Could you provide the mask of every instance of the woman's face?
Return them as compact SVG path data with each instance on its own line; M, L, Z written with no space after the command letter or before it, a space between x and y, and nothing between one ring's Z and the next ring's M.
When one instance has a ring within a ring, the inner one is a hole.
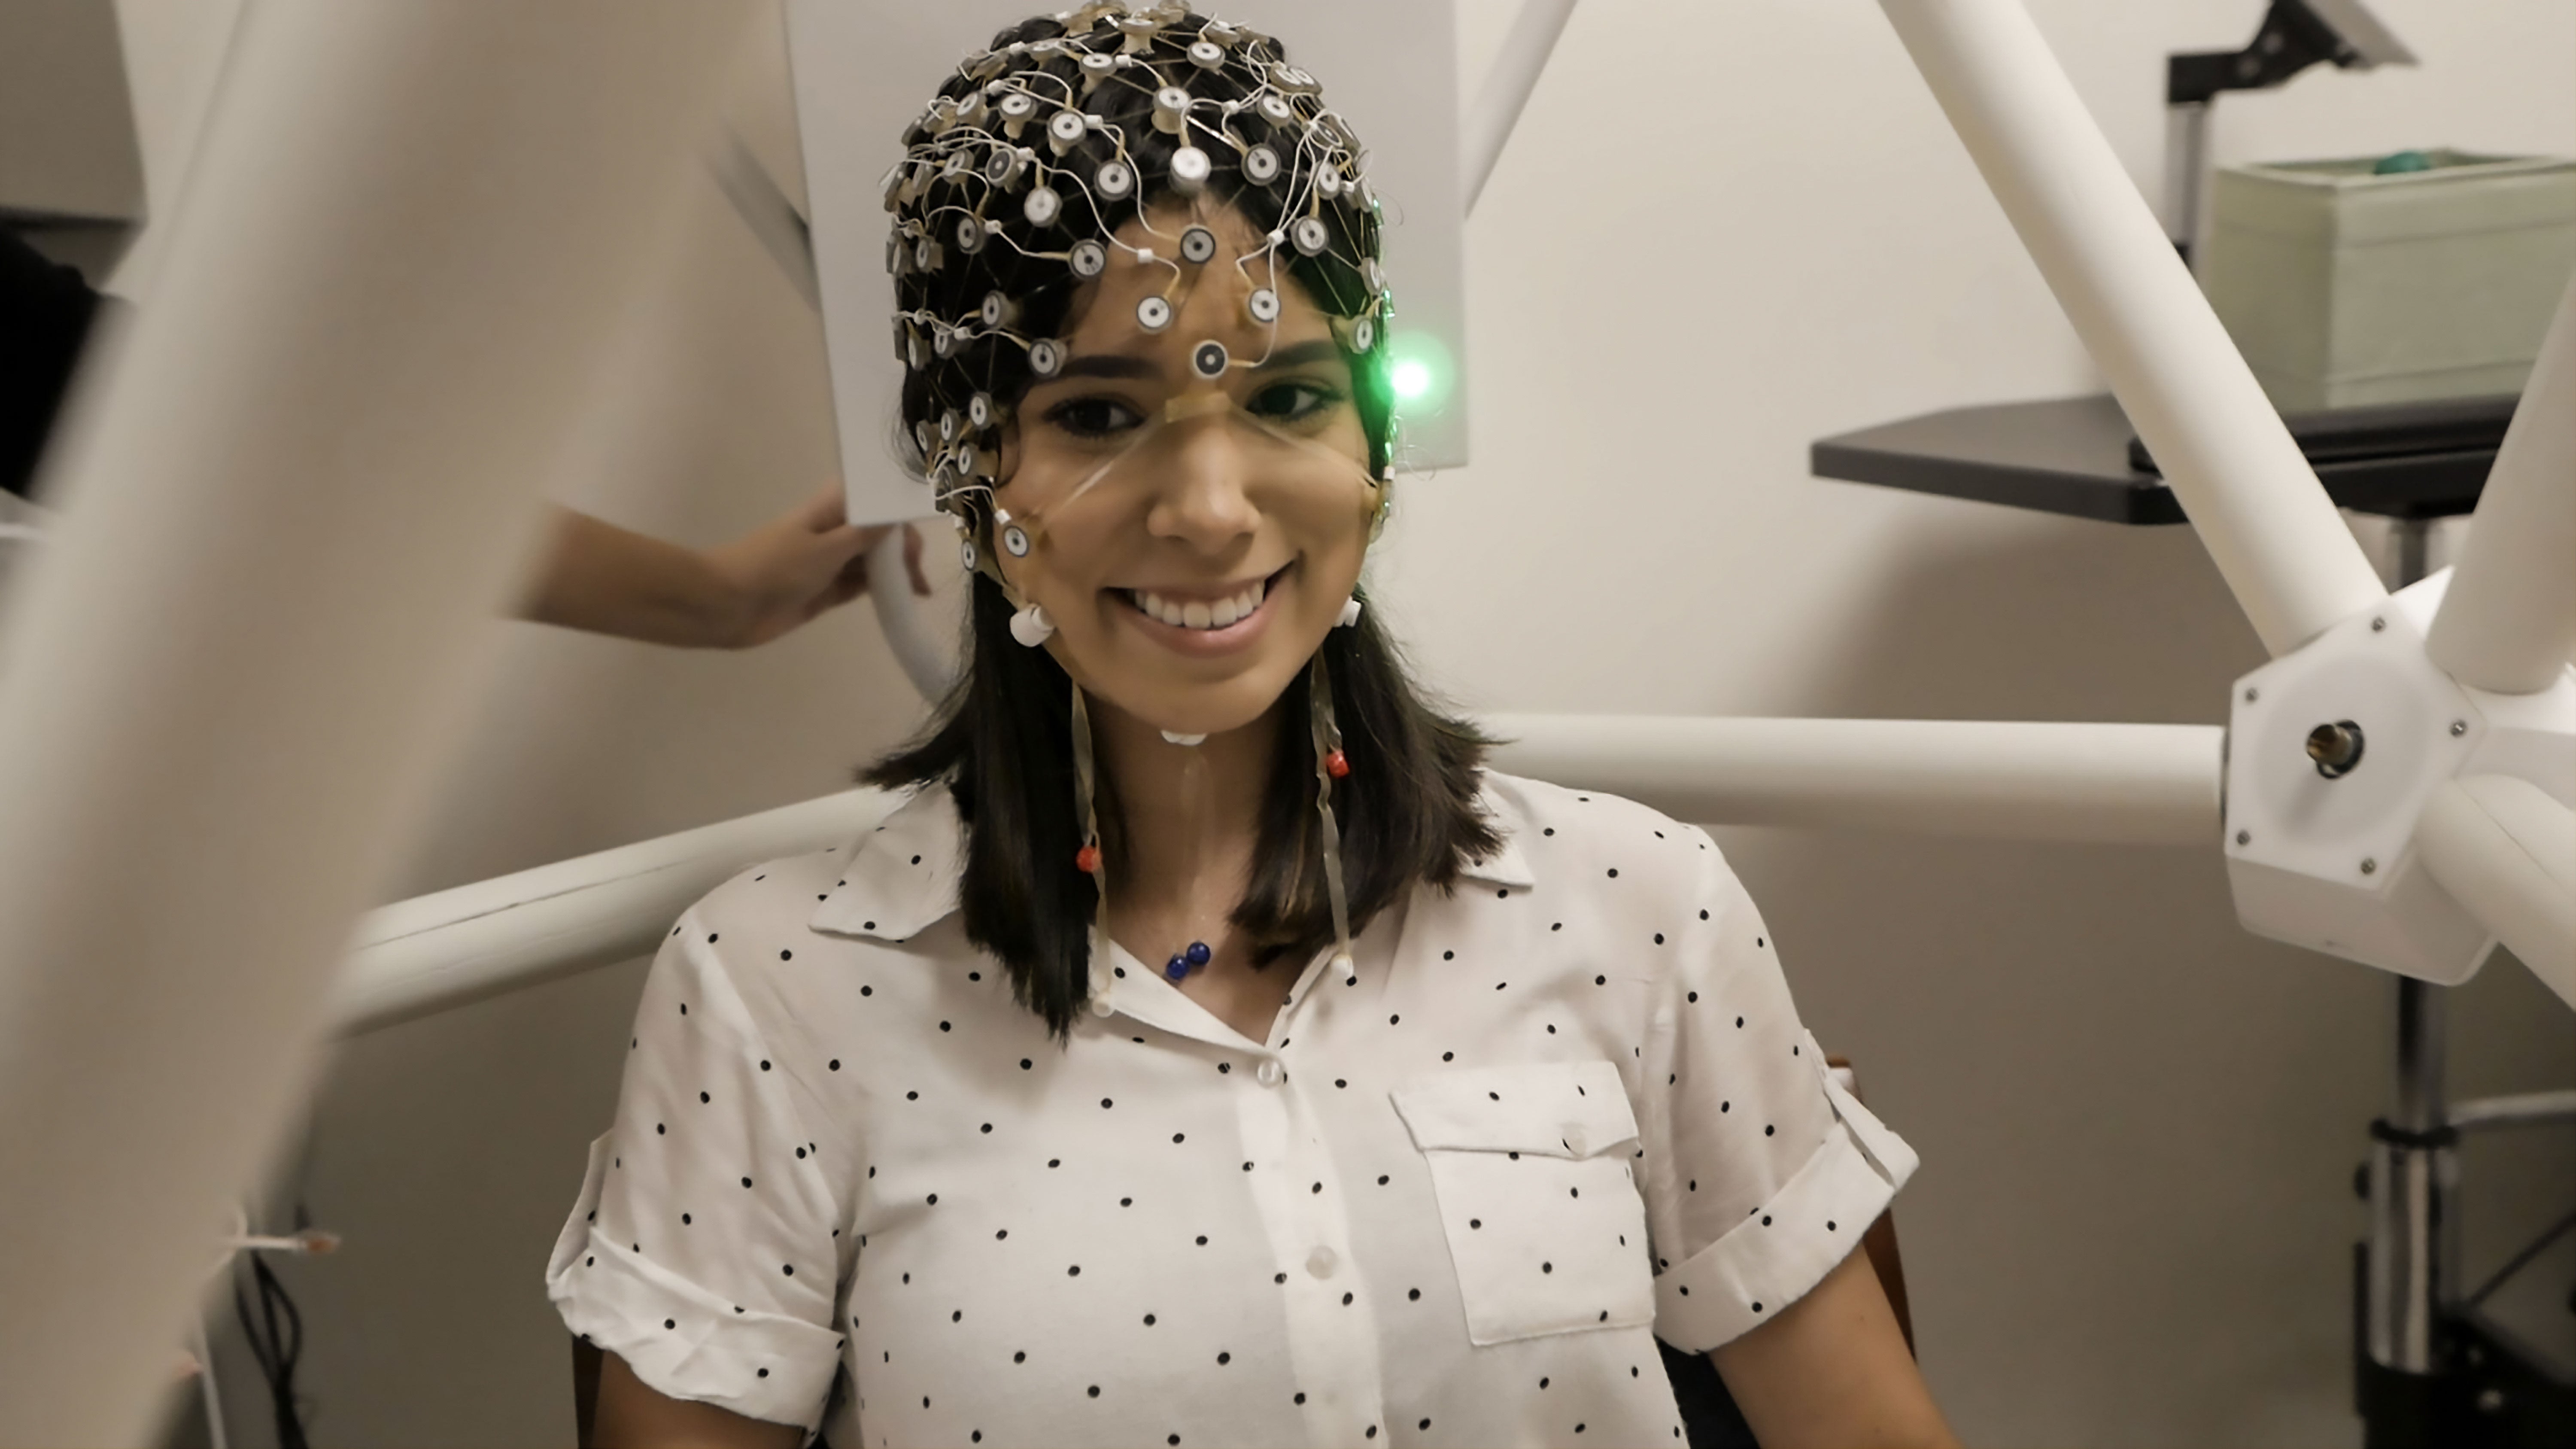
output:
M1349 365L1323 314L1282 267L1259 255L1261 237L1232 209L1168 207L1121 230L1120 239L1156 254L1153 262L1113 247L1108 268L1075 302L1062 370L1029 389L1003 442L997 503L1032 529L1029 555L996 560L1023 600L1041 605L1058 626L1048 646L1084 690L1165 731L1212 734L1239 728L1265 714L1319 646L1357 583L1376 500ZM1179 261L1181 231L1194 221L1216 233L1216 255L1202 265ZM1224 347L1232 365L1212 380L1194 371L1193 358L1211 339ZM1158 296L1171 304L1170 325L1150 334L1138 325L1138 303ZM1257 287L1277 295L1276 324L1255 321L1249 304Z

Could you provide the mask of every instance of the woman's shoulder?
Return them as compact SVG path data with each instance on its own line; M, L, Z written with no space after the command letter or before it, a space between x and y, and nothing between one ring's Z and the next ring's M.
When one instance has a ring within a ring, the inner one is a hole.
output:
M792 929L801 933L820 902L829 896L862 845L856 840L750 864L697 899L682 915L682 924L705 934L732 930L745 940Z
M1673 922L1737 914L1751 905L1743 887L1708 831L1621 796L1487 771L1480 803L1504 840L1501 851L1469 874L1556 897L1607 926L1644 920L1660 931Z
M1622 796L1490 771L1483 772L1482 805L1505 839L1506 850L1520 855L1534 879L1586 872L1602 880L1685 879L1698 882L1707 872L1729 873L1721 851L1707 831Z
M960 857L959 823L944 789L925 789L894 796L882 816L836 843L746 866L698 899L682 918L707 929L814 930L900 941L953 909L953 876Z

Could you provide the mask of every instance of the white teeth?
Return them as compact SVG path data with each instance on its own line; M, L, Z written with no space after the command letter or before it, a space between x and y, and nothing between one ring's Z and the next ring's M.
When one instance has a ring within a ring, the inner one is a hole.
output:
M1212 603L1193 601L1182 604L1147 591L1131 590L1128 596L1140 611L1170 626L1198 630L1222 629L1247 618L1258 609L1266 594L1266 581L1257 581L1235 596Z

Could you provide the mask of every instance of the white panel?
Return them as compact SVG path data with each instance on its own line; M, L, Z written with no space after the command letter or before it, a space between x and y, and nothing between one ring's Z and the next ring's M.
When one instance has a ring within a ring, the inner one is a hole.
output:
M139 221L143 214L143 177L116 12L110 0L9 0L0 6L0 217L11 214L104 221Z
M901 472L891 442L901 373L887 340L894 293L883 263L887 218L877 184L899 156L899 137L959 58L981 48L997 31L1049 10L1032 0L789 0L789 41L827 343L851 518L858 523L920 517L930 512L927 489ZM1386 265L1395 295L1398 339L1418 336L1447 357L1448 383L1440 410L1407 409L1401 466L1418 470L1462 465L1467 451L1462 222L1459 183L1458 97L1452 0L1229 0L1202 13L1243 23L1277 37L1291 59L1323 80L1327 102L1348 118L1368 147L1368 173L1386 208Z

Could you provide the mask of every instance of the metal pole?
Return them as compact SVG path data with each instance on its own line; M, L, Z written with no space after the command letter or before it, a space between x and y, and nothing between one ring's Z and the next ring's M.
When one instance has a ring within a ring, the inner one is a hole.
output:
M2450 1154L2443 1117L2443 988L2406 978L2398 983L2393 1114L2374 1125L2365 1335L2373 1362L2407 1374L2428 1375L2435 1371L2435 1318L2445 1287L2440 1260L2452 1256L2443 1219Z
M2447 1295L2456 1291L2457 1225L2452 1190L2456 1180L2454 1133L2448 1122L2445 1050L2446 988L2405 977L2397 981L2392 1113L2373 1127L2364 1337L2373 1362L2404 1373L2428 1375L2435 1371L2436 1317ZM2428 573L2430 519L2392 519L2391 540L2397 584L2403 589Z

